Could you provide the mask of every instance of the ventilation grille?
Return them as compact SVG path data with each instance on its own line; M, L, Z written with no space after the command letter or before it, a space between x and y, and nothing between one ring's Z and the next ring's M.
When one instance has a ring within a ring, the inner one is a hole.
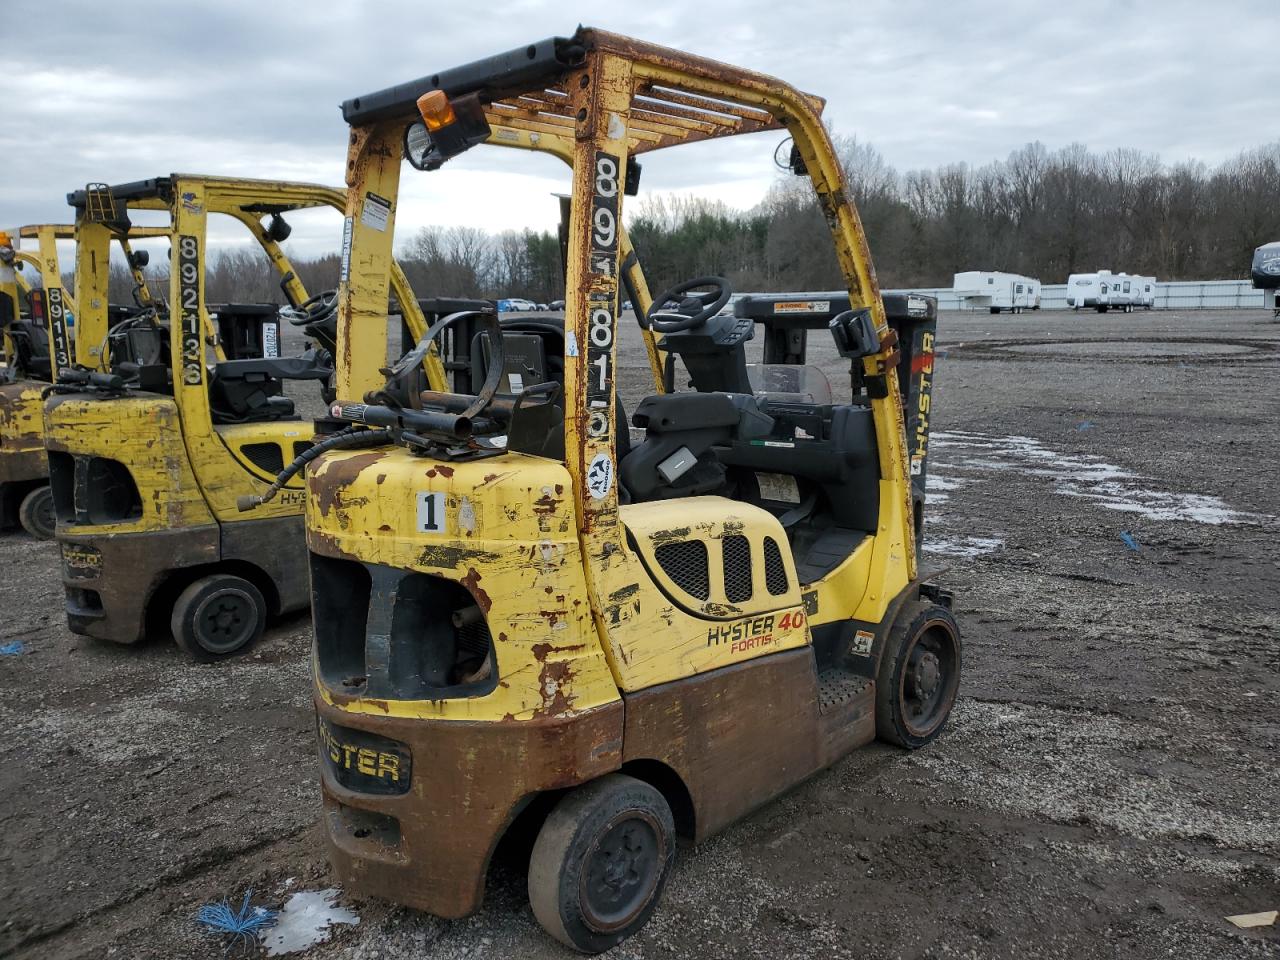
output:
M726 599L730 602L737 603L749 600L752 595L752 567L749 541L744 535L734 535L723 538L723 570Z
M315 442L312 440L302 440L293 442L293 456L295 459L313 446Z
M765 537L764 545L765 579L767 589L772 596L784 595L789 589L788 579L780 550L774 539Z
M249 461L264 471L273 474L278 474L283 468L283 456L280 446L272 441L260 443L248 444L241 447L241 451Z
M655 558L663 570L680 589L700 600L709 600L709 585L708 556L705 544L699 540L663 544L655 549Z

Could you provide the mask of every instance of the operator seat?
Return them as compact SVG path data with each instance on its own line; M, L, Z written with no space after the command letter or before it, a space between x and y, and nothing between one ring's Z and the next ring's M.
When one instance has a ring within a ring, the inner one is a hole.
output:
M16 366L25 371L33 378L43 380L52 380L52 360L48 332L43 323L26 320L19 320L11 324L10 331L16 354Z
M298 357L278 358L254 358L224 361L213 365L209 384L212 419L216 423L242 423L292 419L295 415L293 401L281 394L283 380L317 380L326 383L334 371L315 350Z
M707 494L722 489L727 473L712 448L737 440L746 443L769 434L774 422L761 411L754 397L746 394L712 393L678 393L649 396L639 404L633 419L634 425L645 428L646 438L619 461L620 482L636 502Z
M514 317L501 319L504 343L504 373L497 395L513 401L524 389L546 382L556 382L563 389L563 353L564 349L563 318ZM510 451L564 461L565 452L563 395L548 403L522 404L509 425L507 447ZM471 383L482 383L487 373L490 354L487 333L477 332L469 345ZM620 394L615 394L615 462L620 464L633 448Z

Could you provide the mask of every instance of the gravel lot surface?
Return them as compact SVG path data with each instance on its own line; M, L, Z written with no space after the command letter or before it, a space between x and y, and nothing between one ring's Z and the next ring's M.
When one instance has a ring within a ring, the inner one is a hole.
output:
M1237 931L1224 916L1280 908L1280 627L1280 471L1280 327L1261 311L943 316L940 325L926 561L953 592L967 655L961 697L944 737L916 754L873 744L698 848L683 850L661 906L645 931L613 952L613 957L1102 958L1239 958L1280 956L1280 927ZM205 958L225 955L193 922L199 905L253 889L255 902L278 909L292 892L334 885L323 854L307 660L310 624L304 616L279 622L245 659L197 667L168 642L123 649L80 639L65 629L56 546L0 534L0 645L21 641L24 652L0 658L0 955L28 958ZM304 955L315 960L566 956L533 922L518 864L497 864L481 914L450 923L373 901L345 901L362 919ZM635 337L630 333L628 408L645 392ZM814 351L835 380L843 367L822 343Z

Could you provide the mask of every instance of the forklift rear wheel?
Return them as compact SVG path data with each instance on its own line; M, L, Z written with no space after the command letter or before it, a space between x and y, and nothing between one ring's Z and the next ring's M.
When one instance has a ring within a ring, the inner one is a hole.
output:
M620 774L610 774L569 792L552 810L535 840L528 873L529 898L535 916L547 932L566 945L587 954L605 951L641 929L655 909L674 860L675 830L672 812L660 792L645 782Z
M171 618L171 628L176 644L195 659L206 662L225 658L243 650L259 639L265 627L266 605L261 592L249 581L232 575L216 574L198 579L183 590L175 602Z
M915 749L931 742L941 731L955 701L961 672L961 643L957 626L949 611L938 605L915 601L901 610L881 660L877 681L876 726L879 738L909 749Z
M56 526L56 517L51 490L48 485L43 485L27 493L19 506L19 519L23 528L34 537L41 540L54 539Z

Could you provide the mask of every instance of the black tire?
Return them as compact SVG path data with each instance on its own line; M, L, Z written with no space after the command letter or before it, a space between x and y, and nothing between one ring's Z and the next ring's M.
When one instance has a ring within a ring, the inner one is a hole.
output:
M941 733L955 701L961 673L962 647L958 629L950 612L941 606L918 600L903 607L889 635L877 674L876 729L879 738L908 749L916 749L929 743Z
M990 307L989 310L990 314L997 315L1001 312L1000 308L996 307Z
M56 529L56 516L53 499L50 487L46 484L29 491L22 500L19 509L19 520L23 528L32 536L40 540L53 540Z
M656 908L675 857L675 828L670 808L659 791L642 781L620 774L609 774L576 789L562 798L549 814L534 843L528 874L529 900L536 918L546 931L562 943L584 953L599 953L612 947L642 928Z
M227 658L243 651L257 641L263 633L267 612L264 598L256 586L241 577L224 574L215 574L200 578L185 588L174 603L170 621L174 640L180 648L198 661L209 662Z

